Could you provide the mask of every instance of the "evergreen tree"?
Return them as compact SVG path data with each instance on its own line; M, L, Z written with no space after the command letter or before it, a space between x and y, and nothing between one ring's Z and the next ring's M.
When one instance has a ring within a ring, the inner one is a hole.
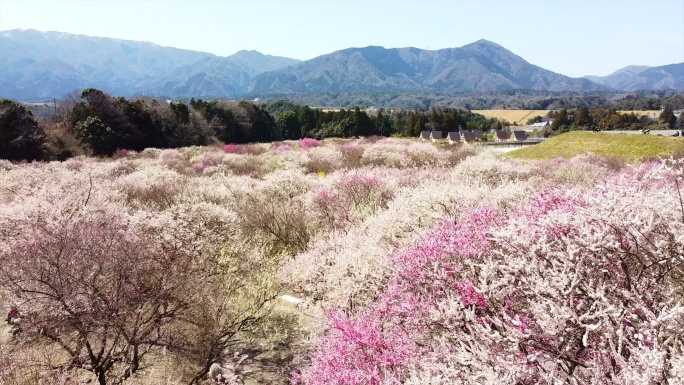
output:
M675 116L672 108L668 103L663 110L660 115L659 121L671 129L675 127L677 120L676 116Z
M101 155L112 155L117 149L121 148L121 139L118 135L118 133L108 126L97 116L88 116L85 120L79 121L73 129L75 136L92 150L94 154Z
M573 123L576 127L583 128L587 128L592 126L593 122L589 112L588 108L584 107L580 107L575 110Z
M44 158L46 154L46 137L43 128L34 120L31 112L19 104L7 99L0 100L0 159L5 159L17 161L22 160L39 160Z
M278 117L278 125L280 130L280 134L283 139L287 139L296 140L301 138L302 131L302 127L298 117L295 111L290 110L282 113Z
M416 131L416 116L415 112L409 112L409 114L407 122L407 136L415 136L414 134Z
M561 129L570 125L570 121L568 117L567 110L568 109L561 109L558 113L554 115L554 119L552 124L551 126L551 130L556 133L558 133Z
M315 111L311 109L307 104L300 109L299 120L301 127L301 137L310 137L316 129L317 120L315 115Z
M136 115L135 110L124 97L115 98L97 89L87 88L80 94L83 102L76 104L70 113L71 128L75 136L85 145L91 148L95 155L111 155L118 149L127 149L139 151L147 147L145 138L140 128L130 120L126 113L127 110L132 116ZM144 116L135 117L140 123L144 123Z
M353 112L354 127L354 131L350 136L366 136L377 135L378 131L374 123L365 111L361 111L357 106Z
M392 125L390 121L389 115L383 114L384 110L381 108L376 116L375 123L376 128L381 136L387 136L392 134Z
M253 103L245 101L240 101L238 106L242 111L245 117L243 125L247 134L244 143L257 142L268 142L280 139L280 135L277 124L274 118L269 113L262 109L257 105Z

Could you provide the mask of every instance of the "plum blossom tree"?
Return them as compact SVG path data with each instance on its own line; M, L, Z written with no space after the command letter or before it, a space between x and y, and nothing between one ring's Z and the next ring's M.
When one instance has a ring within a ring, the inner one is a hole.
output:
M279 289L273 279L275 266L258 255L247 257L239 244L226 244L231 217L226 211L209 204L174 205L161 212L136 210L131 213L122 209L115 192L89 185L77 183L55 186L63 191L57 194L47 185L43 191L33 190L39 199L23 197L24 203L2 211L0 218L3 236L0 245L0 285L20 306L24 315L17 349L41 346L62 352L45 368L66 372L85 370L94 374L99 384L122 384L156 363L155 357L165 350L183 360L193 373L187 377L190 384L199 382L214 363L222 361L236 342L240 333L254 326L269 313Z
M683 162L643 164L629 168L595 187L550 187L527 202L507 211L493 206L477 208L436 227L419 242L395 255L384 286L374 302L357 309L348 307L346 316L328 309L329 331L320 339L310 364L292 376L295 382L307 384L481 383L556 384L623 384L681 382L684 310L682 284L684 269L684 211L678 198Z
M0 160L0 290L8 301L18 301L27 317L16 344L0 346L0 380L30 378L55 383L72 383L87 370L106 383L140 383L163 367L174 372L168 383L203 384L210 368L223 367L228 378L268 377L253 365L276 356L281 369L303 344L313 354L295 359L294 381L307 384L421 384L430 383L601 384L684 383L684 356L681 352L683 214L681 161L648 163L631 167L597 155L520 164L489 153L457 158L431 144L394 139L335 141L307 149L287 144L211 147L119 152L113 161L81 157L62 162L17 164ZM283 290L305 301L297 305L272 300ZM301 309L307 323L293 327ZM316 343L309 346L308 331L317 333ZM316 176L313 164L330 169ZM277 312L263 322L276 302Z
M314 205L331 228L344 228L385 207L386 203L392 198L392 192L380 179L358 172L344 173L336 183L330 188L322 188L318 190L313 198Z
M169 322L189 306L187 300L178 294L183 292L187 275L194 272L194 256L167 243L150 241L162 237L156 230L131 226L124 217L110 210L105 209L88 215L76 215L52 221L46 218L33 218L12 241L11 252L2 254L2 275L12 291L25 303L23 326L25 339L45 339L60 347L69 358L61 365L66 368L76 367L92 371L101 385L121 383L141 368L145 358L154 346L161 345L170 333Z

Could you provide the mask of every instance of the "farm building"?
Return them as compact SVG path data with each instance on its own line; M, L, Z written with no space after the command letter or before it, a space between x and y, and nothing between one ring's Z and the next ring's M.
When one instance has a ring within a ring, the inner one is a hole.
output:
M419 138L423 140L429 140L431 139L430 134L432 132L428 131L421 131Z
M460 135L463 141L467 143L470 142L474 142L481 138L481 136L479 136L474 132L466 131L462 131L461 130Z
M448 132L448 134L447 138L449 142L449 144L452 144L457 143L461 141L461 135L458 133L460 132Z
M431 131L430 137L433 142L435 142L438 140L442 140L443 138L442 132L440 131Z
M530 126L534 128L542 128L546 126L550 126L553 122L553 120L551 120L544 122L534 123L531 125Z
M510 139L510 135L508 132L501 130L495 130L494 141L499 142L509 141Z
M527 140L527 136L525 131L519 130L515 130L517 131L513 131L514 139L514 140L519 141L523 141Z

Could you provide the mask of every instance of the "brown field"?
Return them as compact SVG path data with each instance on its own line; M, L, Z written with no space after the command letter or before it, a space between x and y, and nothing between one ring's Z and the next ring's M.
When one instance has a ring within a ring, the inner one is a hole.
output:
M480 114L488 118L496 118L505 120L511 123L516 122L521 125L524 125L529 119L539 115L545 118L549 111L547 110L504 110L500 109L498 110L472 110L473 113ZM625 114L633 113L637 115L647 115L651 117L657 117L662 112L659 110L635 110L633 111L617 111L618 113Z
M651 117L658 117L661 112L661 110L635 110L631 111L616 111L619 113L624 114L628 114L633 113L637 115L647 115Z
M500 119L505 120L511 123L515 122L520 125L524 125L528 120L536 116L540 116L544 117L548 114L549 110L508 110L500 109L498 110L472 110L473 113L481 114L487 118L496 118Z

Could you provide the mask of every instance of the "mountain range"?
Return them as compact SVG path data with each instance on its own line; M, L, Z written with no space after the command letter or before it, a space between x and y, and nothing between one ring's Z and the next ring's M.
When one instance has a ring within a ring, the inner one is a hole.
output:
M18 100L33 100L64 96L70 92L88 87L94 87L115 95L129 96L142 94L171 97L219 98L284 94L351 93L391 93L497 91L522 89L556 91L586 91L684 89L684 62L657 67L629 66L605 77L591 76L573 78L547 70L529 63L500 45L486 40L480 40L462 47L437 50L426 50L414 48L386 48L374 46L345 49L304 61L261 54L256 51L240 51L226 58L208 53L160 46L153 43L61 33L30 30L0 31L0 96Z
M679 63L655 67L636 65L627 66L606 76L583 76L596 83L619 90L635 91L636 90L654 90L673 89L680 90L684 89L684 63Z

